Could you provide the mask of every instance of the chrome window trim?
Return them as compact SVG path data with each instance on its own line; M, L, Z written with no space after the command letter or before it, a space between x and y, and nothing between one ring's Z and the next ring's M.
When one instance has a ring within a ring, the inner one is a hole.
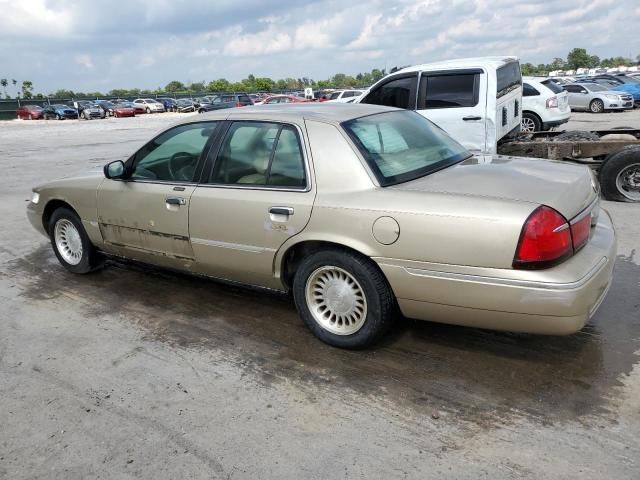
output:
M199 183L197 187L235 189L248 190L256 190L279 191L307 193L311 191L313 187L313 183L307 149L308 142L301 127L295 123L270 120L241 119L227 118L227 121L232 123L237 122L268 123L287 126L295 128L297 132L303 158L305 173L305 187L291 187L245 184L224 184L204 182ZM220 140L220 146L221 148L229 129ZM218 158L217 156L213 161L211 168L212 173Z

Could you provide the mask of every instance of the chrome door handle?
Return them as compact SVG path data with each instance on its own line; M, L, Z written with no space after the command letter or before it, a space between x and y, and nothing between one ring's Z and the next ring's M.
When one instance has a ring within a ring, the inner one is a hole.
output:
M269 212L271 214L284 215L289 216L294 214L294 210L292 207L288 207L272 206L274 207L270 207Z
M180 206L182 205L186 205L186 199L182 197L167 197L165 200L167 205L176 205Z

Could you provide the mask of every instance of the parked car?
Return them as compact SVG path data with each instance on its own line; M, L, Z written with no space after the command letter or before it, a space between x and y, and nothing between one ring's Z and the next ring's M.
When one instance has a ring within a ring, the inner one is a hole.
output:
M202 97L198 97L193 100L194 105L198 108L205 105L210 104L212 103L215 97L216 96L206 96Z
M594 81L608 87L612 90L627 93L632 95L636 106L640 105L640 80L633 77L610 75L600 75L592 77Z
M292 103L296 103L307 102L310 101L304 98L292 95L273 95L262 100L259 104L267 105L269 104Z
M633 108L633 97L623 92L610 90L608 88L597 83L585 82L566 85L563 88L568 92L569 104L572 110L582 110L589 111L593 113L601 113L610 110L621 110Z
M594 177L587 166L533 159L474 155L417 112L372 105L332 105L299 104L285 108L276 105L211 113L176 124L153 138L125 162L118 160L104 166L104 175L93 174L51 182L34 188L27 210L30 223L48 237L59 262L70 272L82 274L100 267L105 253L184 271L293 293L294 302L302 319L318 338L336 347L361 348L380 338L394 321L396 308L411 318L500 330L563 335L580 330L604 299L610 285L616 256L615 232L608 214L600 208Z
M331 102L342 103L346 103L352 98L361 96L364 92L361 90L340 90L331 93L325 101Z
M104 110L105 114L105 116L114 116L114 111L115 103L112 102L107 100L99 100L94 103L96 103Z
M54 118L58 120L69 119L78 119L78 113L76 109L67 105L61 104L52 104L54 105L45 106L43 109L43 118L46 120L52 119Z
M146 114L155 113L161 113L166 111L164 105L156 100L147 98L143 99L139 98L134 100L133 102L136 109L136 113L148 113ZM142 112L140 112L140 108L142 108Z
M177 102L176 111L180 113L187 113L196 111L197 107L194 101L190 99L178 99Z
M198 108L198 113L203 113L215 110L253 105L251 98L245 93L241 93L237 94L226 94L214 97L211 101L211 103L204 104L200 104Z
M519 60L515 57L481 57L437 62L404 68L383 78L362 95L356 98L353 103L377 104L415 110L445 130L455 139L471 151L496 154L499 142L512 137L520 131L521 125L522 82Z
M166 97L162 97L157 99L160 103L162 103L164 107L167 112L171 111L173 112L177 111L177 100L175 99L170 98Z
M569 120L571 113L568 101L568 94L563 88L548 79L539 79L528 77L523 79L522 117L521 126L521 132L528 132L545 131L565 123Z
M78 106L78 114L86 120L88 120L96 118L100 118L104 119L106 115L105 111L101 107L100 105L94 102L82 101L77 102Z
M113 112L114 117L118 118L123 117L134 117L136 113L136 110L132 103L133 102L125 102L114 105Z
M16 111L16 115L18 119L24 119L31 120L42 119L44 111L42 106L36 105L21 105Z

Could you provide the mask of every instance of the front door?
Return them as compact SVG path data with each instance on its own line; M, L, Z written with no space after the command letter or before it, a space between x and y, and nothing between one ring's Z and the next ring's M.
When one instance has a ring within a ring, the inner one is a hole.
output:
M106 250L126 256L173 266L188 266L195 256L189 238L189 203L194 190L203 151L216 126L216 122L199 122L177 126L166 131L141 148L127 163L126 169L129 173L125 180L105 180L98 191L97 198L99 227L105 243Z
M486 98L487 82L487 76L481 69L457 70L442 72L422 72L418 89L417 109L420 113L443 129L456 140L472 152L486 152L486 105L479 100Z
M218 155L213 156L204 182L197 187L191 198L189 219L191 240L199 272L217 277L257 285L278 288L278 282L273 278L274 258L277 251L286 240L304 229L310 218L315 192L310 180L302 130L295 126L273 122L233 121L220 145Z

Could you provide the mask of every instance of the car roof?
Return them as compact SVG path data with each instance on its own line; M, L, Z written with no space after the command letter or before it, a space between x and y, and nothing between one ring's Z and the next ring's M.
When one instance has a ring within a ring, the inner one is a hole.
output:
M205 113L198 116L198 120L208 119L213 120L236 119L261 120L272 120L299 123L303 123L304 120L312 120L334 124L369 115L379 113L404 110L398 108L366 104L357 104L335 103L331 104L321 103L301 102L285 105L279 104L242 107L238 108L221 110ZM181 123L191 123L192 120L187 119Z
M416 65L400 69L392 74L395 75L402 73L406 73L420 71L427 71L451 69L484 67L492 69L497 69L511 62L518 61L518 58L514 56L488 56L486 57L476 57L456 59Z

